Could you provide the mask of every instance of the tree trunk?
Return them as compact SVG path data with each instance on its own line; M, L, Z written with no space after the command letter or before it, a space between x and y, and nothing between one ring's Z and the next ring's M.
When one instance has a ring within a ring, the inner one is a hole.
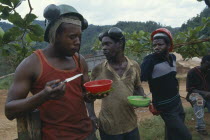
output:
M39 113L39 109L38 111L37 109L32 112L27 113L25 116L17 118L17 124L18 136L18 140L41 140L41 122Z

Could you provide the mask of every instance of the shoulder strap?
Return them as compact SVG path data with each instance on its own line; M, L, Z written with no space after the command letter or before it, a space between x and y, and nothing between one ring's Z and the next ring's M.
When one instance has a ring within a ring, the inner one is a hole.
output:
M76 53L73 55L73 59L75 60L77 68L82 72L84 72L84 68L82 64L81 63L80 59L80 55Z
M41 63L45 62L46 64L46 59L42 52L43 51L39 49L33 52L38 56L39 60L40 58Z
M43 73L43 69L44 65L43 62L44 64L44 59L41 53L41 50L39 49L35 51L34 52L37 56L39 59L41 67L41 71L39 75L36 80L36 82L39 78L40 80L40 76L41 77Z

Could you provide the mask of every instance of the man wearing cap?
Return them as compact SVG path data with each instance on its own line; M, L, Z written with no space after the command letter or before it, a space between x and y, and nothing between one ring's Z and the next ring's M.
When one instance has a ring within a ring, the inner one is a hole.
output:
M23 60L16 70L14 81L9 91L5 107L5 113L7 118L11 120L37 108L40 110L40 117L42 121L42 140L95 140L96 138L92 132L93 128L91 120L87 115L86 107L84 101L91 102L95 100L94 97L90 98L89 94L86 94L83 89L83 83L89 81L87 64L85 62L84 58L77 53L80 48L82 30L87 29L87 23L81 14L78 13L77 10L70 6L66 5L61 5L57 6L52 4L45 8L44 15L47 21L47 25L44 38L46 42L49 42L49 46L42 50L38 50ZM83 75L67 83L59 82L76 75L82 73ZM30 91L34 95L27 98L27 96Z
M176 59L175 55L169 53L173 48L173 43L172 36L169 30L161 28L156 30L151 34L151 38L154 51L154 53L150 54L144 58L143 62L141 66L141 81L148 81L151 93L152 93L152 102L153 106L150 107L152 113L156 115L160 115L164 121L166 126L166 139L171 140L191 140L192 137L184 123L185 114L183 108L180 98L179 92L178 81L176 78Z
M188 91L187 99L191 104L193 106L194 114L195 112L196 124L196 131L202 135L208 135L208 133L206 129L206 125L204 121L204 110L205 106L208 110L209 113L210 111L210 55L207 55L202 58L201 65L193 68L188 72L186 85L187 93Z
M142 86L141 88L140 75L140 69L138 63L130 59L124 55L125 42L125 38L121 30L116 27L112 27L111 29L99 35L99 40L101 41L103 52L106 58L106 61L96 66L92 71L91 76L91 80L110 79L113 81L112 86L113 90L109 92L109 96L102 99L102 103L101 108L99 115L99 126L100 136L102 140L140 140L139 131L137 125L137 117L135 114L134 108L128 103L127 98L128 96L137 95L145 95Z

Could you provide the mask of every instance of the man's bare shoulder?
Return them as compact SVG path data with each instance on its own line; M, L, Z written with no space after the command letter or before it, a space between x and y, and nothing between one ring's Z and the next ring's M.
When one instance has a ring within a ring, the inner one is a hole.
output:
M19 75L25 77L25 76L29 76L34 78L39 74L40 70L40 63L39 59L37 55L33 53L34 54L32 54L24 59L18 66L16 69L15 74L15 75Z

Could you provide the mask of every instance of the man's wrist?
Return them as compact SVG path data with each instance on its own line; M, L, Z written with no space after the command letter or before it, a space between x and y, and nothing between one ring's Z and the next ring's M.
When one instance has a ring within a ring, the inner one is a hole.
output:
M84 98L85 102L90 103L95 101L97 99L92 97L94 96L92 96L88 93L84 95Z
M50 100L49 95L48 97L49 92L45 89L43 89L40 93L42 97L43 100L46 101Z

